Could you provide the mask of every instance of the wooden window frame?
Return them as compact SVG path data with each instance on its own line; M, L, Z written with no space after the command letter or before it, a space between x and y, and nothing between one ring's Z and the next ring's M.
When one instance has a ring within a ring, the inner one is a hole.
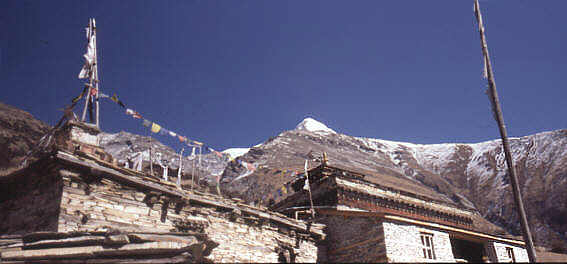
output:
M509 259L510 259L512 263L516 263L516 259L514 253L514 251L512 247L506 247L506 252Z
M432 233L420 232L421 250L422 248L423 258L426 259L430 259L435 260L436 258L435 250L433 240L434 242L433 237L434 235Z

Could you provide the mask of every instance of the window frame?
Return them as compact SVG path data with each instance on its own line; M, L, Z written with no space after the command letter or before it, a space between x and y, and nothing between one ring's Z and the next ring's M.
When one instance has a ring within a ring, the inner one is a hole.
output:
M511 247L504 247L506 248L506 252L508 257L511 261L512 263L516 263L516 260L513 248Z
M431 233L424 232L420 232L421 250L423 254L423 258L426 259L436 260L435 248L433 243L434 239L432 238L435 236Z

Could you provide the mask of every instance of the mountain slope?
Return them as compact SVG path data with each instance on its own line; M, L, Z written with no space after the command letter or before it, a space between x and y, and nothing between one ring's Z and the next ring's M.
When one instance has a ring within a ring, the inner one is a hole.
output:
M326 151L332 163L359 170L391 176L401 182L408 181L419 184L423 192L429 192L440 200L452 202L461 206L478 209L485 218L516 235L521 232L506 172L506 166L499 140L470 144L440 144L424 145L350 136L338 133L313 119L305 119L293 130L287 131L249 149L230 149L225 152L235 155L244 154L237 159L253 164L258 168L253 173L237 162L231 162L212 153L187 157L190 153L184 152L184 172L187 179L193 170L193 161L201 157L201 166L196 166L195 171L202 185L212 188L216 185L217 175L222 175L221 184L224 195L241 197L249 202L283 199L275 193L285 183L293 179L292 170L302 171L305 159L313 159ZM565 252L567 238L567 146L567 130L557 130L524 137L511 139L511 146L533 235L537 244ZM36 119L25 111L0 103L0 146L3 150L0 154L0 172L5 174L15 167L21 159L48 129L48 125ZM128 155L138 152L147 157L150 144L155 153L161 153L161 159L170 161L171 167L178 168L178 153L154 139L125 132L113 134L102 133L100 145L117 159L125 160Z
M37 142L48 130L50 126L36 119L29 113L6 104L0 102L0 150L0 175L8 173L19 164L20 161Z
M314 120L304 120L296 129L284 132L260 145L252 148L240 159L261 166L256 172L245 177L240 176L246 171L238 164L229 164L223 174L222 187L228 194L238 196L249 201L265 201L272 198L276 201L285 198L275 194L276 190L293 178L289 173L282 174L282 170L302 170L304 161L310 152L318 153L327 152L331 163L355 169L381 173L418 182L438 192L446 199L466 207L472 207L478 209L484 217L515 235L520 235L521 231L506 172L506 165L501 145L499 140L470 144L441 144L423 145L367 138L353 137L337 133ZM540 245L565 250L567 233L567 186L567 130L560 130L511 139L511 146L524 197L525 204L535 241Z

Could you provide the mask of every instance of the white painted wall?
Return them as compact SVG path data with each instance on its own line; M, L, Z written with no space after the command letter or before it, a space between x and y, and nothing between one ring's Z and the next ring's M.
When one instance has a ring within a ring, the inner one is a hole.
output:
M386 251L388 262L455 262L450 241L449 234L444 232L420 227L412 225L392 222L383 222ZM436 258L437 259L433 260L423 258L422 244L420 237L421 232L433 234L433 241Z
M513 248L514 255L516 260L516 262L529 262L527 251L525 248L514 246L512 245L499 242L491 242L493 247L495 251L496 261L499 262L510 262L513 260L509 258L507 254L506 247L510 247Z

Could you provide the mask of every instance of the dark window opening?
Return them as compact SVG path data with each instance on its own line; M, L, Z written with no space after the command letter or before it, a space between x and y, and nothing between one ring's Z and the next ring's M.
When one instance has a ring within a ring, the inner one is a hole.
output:
M460 259L465 260L470 263L479 263L484 262L483 257L487 260L487 256L485 252L483 244L465 240L453 238L450 238L453 254L455 259Z

